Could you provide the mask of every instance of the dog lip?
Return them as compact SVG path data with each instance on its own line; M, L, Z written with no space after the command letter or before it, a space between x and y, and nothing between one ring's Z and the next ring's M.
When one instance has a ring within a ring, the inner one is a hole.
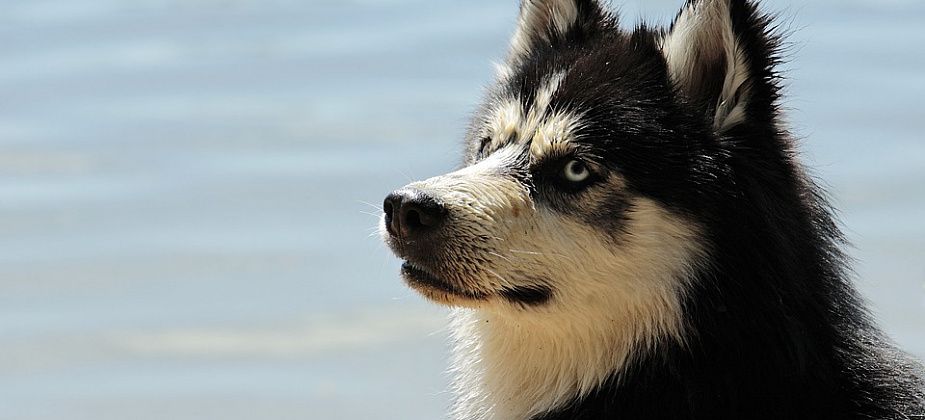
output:
M549 287L537 285L531 286L520 286L502 289L500 293L503 297L511 302L524 304L530 306L539 306L548 302L552 297L553 292Z
M470 299L484 299L488 297L486 294L477 292L462 290L435 275L428 270L415 263L406 260L401 267L401 272L403 276L413 287L417 286L435 289L454 295L464 297Z

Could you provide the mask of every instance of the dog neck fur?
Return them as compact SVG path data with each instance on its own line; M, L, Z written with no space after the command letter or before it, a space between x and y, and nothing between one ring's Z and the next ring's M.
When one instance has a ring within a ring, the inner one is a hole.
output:
M557 290L554 302L539 308L518 308L502 305L473 309L455 309L452 315L455 346L453 367L455 392L458 398L453 412L456 419L477 420L525 419L554 410L568 402L589 394L607 380L619 380L619 372L640 352L651 351L664 339L683 343L684 331L681 302L694 266L704 252L695 245L701 243L697 227L669 213L651 200L640 198L635 201L628 231L633 232L620 247L621 251L609 252L600 247L600 255L587 256L587 261L595 261L595 267L579 266L564 268L574 276L556 283L581 285ZM553 213L541 217L559 217ZM595 235L591 227L587 235Z

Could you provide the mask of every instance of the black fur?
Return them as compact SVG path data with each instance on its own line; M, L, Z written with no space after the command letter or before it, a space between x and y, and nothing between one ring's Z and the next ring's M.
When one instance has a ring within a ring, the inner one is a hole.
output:
M552 297L552 292L548 287L542 286L533 286L529 287L515 287L502 290L501 295L505 298L514 303L520 303L526 305L540 305L549 301Z
M489 101L518 94L528 107L537 86L551 73L570 69L552 101L552 108L579 111L586 123L577 134L588 156L626 179L628 192L648 197L705 227L710 253L683 304L688 336L684 345L666 341L637 358L592 395L536 419L896 419L925 418L925 387L918 364L896 350L873 324L848 279L844 242L825 197L796 161L793 142L778 120L779 75L775 72L781 44L770 19L745 0L730 1L734 33L745 51L751 76L746 121L719 135L713 131L712 120L718 88L710 81L695 92L683 92L671 81L658 41L665 34L642 26L625 32L594 2L582 1L579 22L568 33L549 36L550 42L535 42L529 54L511 61L514 75L489 95ZM479 159L481 141L472 138L469 161ZM607 209L599 209L601 225L617 217ZM534 295L518 293L517 297L530 302Z

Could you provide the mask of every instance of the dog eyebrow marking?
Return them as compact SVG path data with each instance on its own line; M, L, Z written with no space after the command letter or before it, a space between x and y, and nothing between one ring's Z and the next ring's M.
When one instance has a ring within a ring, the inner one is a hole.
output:
M508 98L499 102L487 119L487 125L482 137L490 139L484 152L495 151L510 143L528 145L531 154L537 161L547 154L568 151L570 147L567 143L574 137L574 133L580 126L580 116L569 111L551 108L553 96L568 72L560 71L549 76L536 91L532 103L525 105L519 96Z
M563 111L557 111L545 119L536 129L530 142L530 152L534 159L540 160L545 156L558 153L565 153L572 149L574 145L570 143L574 137L574 133L580 126L580 120L577 115Z
M537 89L534 104L531 110L535 110L540 116L546 112L551 102L553 96L558 89L567 72L565 71L560 71L555 73L554 73Z

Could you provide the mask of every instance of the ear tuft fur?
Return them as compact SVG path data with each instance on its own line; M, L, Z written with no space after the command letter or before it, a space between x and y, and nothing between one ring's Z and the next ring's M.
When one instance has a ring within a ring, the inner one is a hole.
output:
M745 0L690 0L678 15L669 32L662 40L662 50L667 62L670 76L684 94L704 109L716 132L722 133L752 118L774 118L774 103L753 104L755 98L767 98L773 102L776 97L776 90L773 67L776 63L777 46L776 37L769 33L767 17L759 15L753 5ZM755 115L757 108L768 115Z
M580 41L588 38L598 31L606 21L612 20L596 0L522 0L517 28L511 42L510 63L515 64L523 59L536 49L545 46L557 46L565 43Z

